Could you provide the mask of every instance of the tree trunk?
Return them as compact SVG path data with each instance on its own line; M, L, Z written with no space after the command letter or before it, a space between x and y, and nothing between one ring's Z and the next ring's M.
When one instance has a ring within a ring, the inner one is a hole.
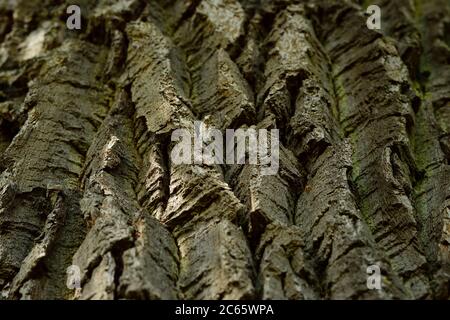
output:
M145 1L141 0L1 0L0 9L0 299L449 299L450 275L450 6L448 0L373 0L381 9L381 30L368 30L364 1L212 0ZM275 175L263 175L259 165L176 165L172 158L172 134L176 128L192 128L195 120L222 131L241 128L278 129L280 133L279 170ZM73 3L81 7L81 30L68 30L66 9ZM367 285L374 264L381 270L381 289Z

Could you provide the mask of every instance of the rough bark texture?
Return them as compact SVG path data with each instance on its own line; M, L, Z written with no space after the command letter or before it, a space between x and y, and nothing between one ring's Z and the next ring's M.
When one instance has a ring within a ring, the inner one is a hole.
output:
M449 298L450 270L450 7L448 0L301 1L187 0L170 1L118 0L15 0L1 0L0 11L0 299L423 299ZM173 145L169 139L174 129L191 127L195 119L221 130L243 128L277 128L281 131L280 168L277 175L263 176L258 166L173 165L169 156ZM382 31L367 29L365 6L378 3L382 10ZM77 3L82 9L82 30L66 29L66 7ZM366 266L379 264L382 271L382 290L368 290ZM68 289L65 270L73 264L81 270L81 290Z

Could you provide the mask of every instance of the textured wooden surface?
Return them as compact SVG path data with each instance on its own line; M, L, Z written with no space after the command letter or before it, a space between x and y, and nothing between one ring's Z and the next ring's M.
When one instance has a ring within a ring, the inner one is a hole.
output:
M367 29L364 9L369 1L209 0L148 1L136 0L66 1L46 0L0 0L0 299L437 299L449 299L450 265L450 3L445 0L373 0L382 10L381 31ZM175 165L170 158L172 132L178 128L190 128L196 119L221 130L253 127L280 130L280 166L277 175L262 175L260 167L253 165ZM66 7L77 3L82 9L82 30L66 29ZM366 267L377 263L382 269L382 290L368 290ZM67 267L74 265L80 269L81 291L66 286Z

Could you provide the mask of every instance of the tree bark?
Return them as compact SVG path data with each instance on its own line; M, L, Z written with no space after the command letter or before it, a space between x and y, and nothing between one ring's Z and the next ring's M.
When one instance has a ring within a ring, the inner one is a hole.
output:
M129 0L74 1L54 0L2 0L0 10L0 299L449 299L450 274L450 6L447 0L302 1L290 0L199 0L157 1ZM257 165L175 165L171 159L171 133L178 128L190 128L195 120L220 130L246 128L280 129L280 165L277 175L263 175ZM364 8L371 3L381 7L381 30L368 30ZM82 30L68 30L66 7L79 4L82 14ZM367 267L379 265L383 284L380 290L369 289ZM68 284L68 269L77 267L80 289Z

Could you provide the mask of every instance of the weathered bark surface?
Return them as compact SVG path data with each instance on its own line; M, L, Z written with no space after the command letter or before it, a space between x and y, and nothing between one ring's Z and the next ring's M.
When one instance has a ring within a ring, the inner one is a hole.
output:
M0 299L393 299L449 299L450 263L450 4L445 0L310 1L180 0L176 1L110 0L93 1L35 0L1 1L0 11ZM169 156L173 145L169 139L174 129L191 127L195 119L222 130L248 127L280 129L280 169L275 176L263 176L258 166L173 165ZM368 30L363 8L374 3L382 8L382 31ZM80 5L83 17L82 30L66 29L66 9L71 3ZM368 290L366 267L375 264L382 266L382 290ZM80 267L81 291L67 288L66 269L73 265Z

